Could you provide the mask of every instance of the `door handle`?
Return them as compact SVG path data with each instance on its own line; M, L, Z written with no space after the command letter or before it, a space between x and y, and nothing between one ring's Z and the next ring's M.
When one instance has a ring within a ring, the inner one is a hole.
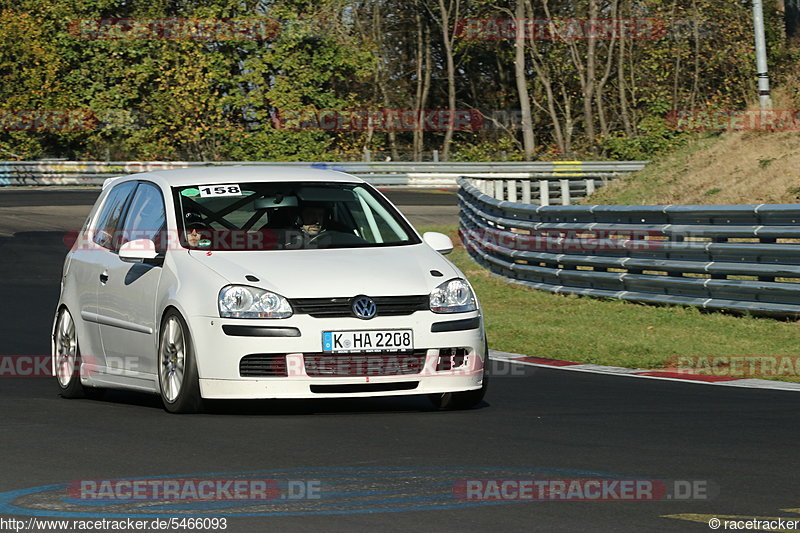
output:
M100 274L100 280L101 284L105 285L109 279L108 274L107 272L104 272Z

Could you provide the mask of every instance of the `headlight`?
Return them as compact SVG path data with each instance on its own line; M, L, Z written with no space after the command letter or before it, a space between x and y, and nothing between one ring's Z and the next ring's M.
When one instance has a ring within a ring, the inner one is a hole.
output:
M239 285L228 285L221 290L218 297L218 304L220 317L227 318L288 318L294 313L287 299L275 293L252 287Z
M456 278L448 281L438 286L430 295L430 308L433 312L440 313L451 313L473 311L477 308L475 297L469 285L465 280Z

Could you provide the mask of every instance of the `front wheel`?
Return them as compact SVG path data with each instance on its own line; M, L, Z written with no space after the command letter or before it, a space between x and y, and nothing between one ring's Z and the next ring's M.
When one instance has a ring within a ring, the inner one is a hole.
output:
M171 413L191 413L198 412L202 406L196 362L192 343L188 328L184 320L177 311L171 310L165 316L162 322L159 344L158 365L160 392L164 408Z
M458 392L452 392L436 394L430 394L429 398L431 402L437 409L454 410L462 410L471 408L479 404L484 399L488 384L488 375L484 368L483 383L480 389Z
M486 343L482 385L480 389L458 392L453 392L434 394L429 394L429 398L436 409L458 410L462 410L471 408L479 404L483 399L487 391L489 379L488 371L489 361L489 354L488 345Z

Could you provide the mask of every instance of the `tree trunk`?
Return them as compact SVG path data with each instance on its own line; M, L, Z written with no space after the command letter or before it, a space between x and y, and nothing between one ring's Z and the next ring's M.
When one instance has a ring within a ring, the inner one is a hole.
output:
M415 160L420 160L424 147L424 139L425 131L423 126L424 122L424 111L426 107L431 83L431 75L432 69L430 31L427 26L422 23L421 17L417 14L418 27L420 31L418 42L419 49L417 55L418 66L417 71L418 78L417 83L417 97L415 103L415 110L417 118L417 127L413 132L413 151Z
M625 39L619 39L618 44L617 84L620 115L625 133L630 138L633 134L632 122L628 106L628 100L626 92L625 69Z
M448 89L448 115L447 128L443 143L441 157L442 161L448 161L455 125L456 96L455 83L455 69L453 51L454 35L450 29L450 15L454 9L454 17L457 21L458 13L458 4L459 0L455 0L455 8L453 9L452 0L449 0L450 4L450 10L445 5L445 0L439 0L440 23L441 27L447 71Z
M416 126L412 133L412 161L419 161L420 157L420 138L422 130L421 125L422 124L420 115L423 85L423 69L424 53L423 49L424 45L423 28L421 17L418 10L415 12L415 19L417 32L416 47L416 79L414 105L415 115L417 118Z
M540 82L545 89L546 101L546 108L552 122L554 139L559 150L563 153L567 151L567 147L561 126L561 120L558 113L556 105L556 96L553 89L552 78L546 61L539 51L537 40L535 35L531 34L529 39L531 63L536 74L536 80ZM528 10L528 16L533 19L533 8L530 0L526 0L526 6ZM547 12L547 7L545 3L545 9Z
M583 103L584 123L585 133L591 146L594 146L595 140L594 116L592 103L595 87L596 59L596 48L597 42L595 38L588 39L585 79L583 87ZM589 20L596 20L598 16L597 0L589 0Z
M384 112L388 112L392 107L386 81L387 75L384 67L385 63L382 57L378 64L375 76L377 85L380 91ZM382 26L382 22L383 18L380 9L380 2L375 3L375 11L373 17L373 28L375 41L378 45L381 54L384 53L385 47L383 42L384 30ZM389 127L388 136L391 154L394 160L399 160L399 153L397 143L397 132L391 127ZM372 135L370 134L366 142L371 140ZM370 146L365 145L365 149Z
M532 160L535 149L535 143L533 131L531 108L526 74L525 59L525 38L523 25L523 21L525 14L523 0L517 0L515 12L516 23L515 46L515 58L514 62L516 83L517 90L519 97L522 124L523 146L525 160Z
M595 99L600 127L601 135L606 136L610 133L610 129L606 114L604 96L605 87L610 77L613 64L615 40L620 37L615 32L612 36L606 48L607 52L606 63L602 77L597 84L595 95ZM618 0L612 0L610 17L614 19L618 19Z

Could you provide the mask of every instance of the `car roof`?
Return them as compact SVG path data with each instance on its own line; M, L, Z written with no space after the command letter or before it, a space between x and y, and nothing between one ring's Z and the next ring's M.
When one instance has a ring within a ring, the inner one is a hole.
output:
M164 185L168 187L174 187L237 182L280 182L295 181L300 182L307 181L330 182L363 183L363 179L342 172L322 169L289 167L276 165L265 165L229 166L221 165L219 166L197 167L160 171L156 171L133 174L125 178L140 179L147 179Z

